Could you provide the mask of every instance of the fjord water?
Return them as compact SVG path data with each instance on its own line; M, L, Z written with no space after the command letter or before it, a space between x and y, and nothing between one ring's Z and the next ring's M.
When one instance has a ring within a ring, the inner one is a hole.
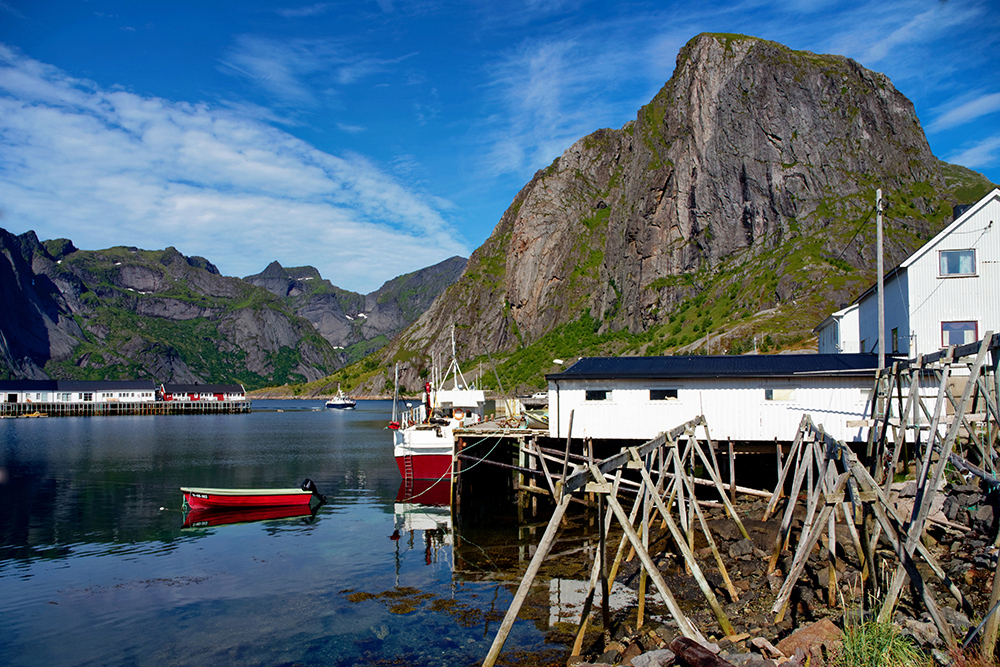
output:
M462 574L455 571L447 509L427 510L438 519L440 530L402 520L396 498L401 483L386 429L392 402L360 400L355 411L324 410L317 401L255 401L252 414L24 419L0 419L0 665L252 665L477 664L485 656L509 599L517 561L464 540L481 558L463 558ZM297 486L308 476L329 499L313 516L184 529L180 486L266 488ZM533 624L520 622L507 643L506 651L545 651L545 635Z

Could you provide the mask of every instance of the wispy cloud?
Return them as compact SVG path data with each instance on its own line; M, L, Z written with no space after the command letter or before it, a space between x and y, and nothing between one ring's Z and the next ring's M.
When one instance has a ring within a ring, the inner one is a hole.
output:
M329 7L329 3L315 3L315 4L294 8L279 8L274 10L275 13L286 18L296 18L317 16L325 13Z
M0 2L0 11L2 11L18 18L23 19L26 17L23 14L8 4L4 2Z
M281 103L291 106L317 106L321 100L319 90L324 95L332 95L334 87L353 84L364 78L386 71L414 54L408 54L394 58L382 58L353 52L342 42L330 39L307 39L281 40L253 35L240 35L220 61L220 71L243 78Z
M965 166L973 169L994 167L1000 164L1000 134L984 139L976 144L948 156L947 161Z
M44 238L69 237L81 247L96 248L125 244L154 248L176 245L182 252L207 256L229 275L254 274L275 258L288 265L311 264L344 288L368 291L387 279L469 250L445 214L448 204L408 187L360 154L327 154L267 124L209 104L184 104L101 87L25 57L0 44L0 202L4 210L4 226L17 233L33 228Z
M934 132L947 129L965 124L986 115L1000 111L1000 93L984 94L978 93L971 99L965 100L945 111L926 127L928 132Z
M498 112L485 120L489 129L487 138L491 143L486 161L488 170L495 174L512 173L538 168L556 157L577 139L603 126L620 113L610 96L594 95L594 89L612 89L630 76L621 72L632 72L631 77L637 76L633 64L641 58L641 54L609 51L594 53L584 40L569 38L527 41L506 55L490 73L490 87Z
M366 131L367 127L356 125L351 125L343 123L338 122L336 126L340 130L347 133L352 134L358 134Z

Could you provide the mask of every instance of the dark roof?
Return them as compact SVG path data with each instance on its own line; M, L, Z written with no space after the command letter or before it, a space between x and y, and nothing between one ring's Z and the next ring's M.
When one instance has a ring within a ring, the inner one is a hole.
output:
M241 384L163 384L162 389L163 393L176 394L180 393L185 394L197 393L201 394L236 393L242 394L246 392Z
M57 382L54 380L0 380L0 392L17 392L32 391L36 392L53 391L57 391Z
M783 377L809 375L873 375L878 367L878 354L794 354L790 355L746 355L630 357L605 357L583 358L562 372L545 375L548 380L591 379L645 379L713 377Z
M157 385L151 380L135 381L137 380L119 381L91 381L57 380L58 391L75 392L118 391L154 391Z

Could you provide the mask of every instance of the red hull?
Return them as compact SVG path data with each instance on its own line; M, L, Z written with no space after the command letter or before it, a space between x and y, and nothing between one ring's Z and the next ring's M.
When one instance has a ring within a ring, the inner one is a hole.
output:
M307 505L294 505L279 507L259 507L242 510L234 509L230 510L220 509L193 509L185 515L182 528L215 526L238 523L311 516L312 512L311 507Z
M406 471L406 457L396 456L396 462L401 475L405 480L408 476L413 479L434 480L441 479L450 480L452 468L452 455L441 455L423 454L408 457L412 467L410 472Z
M451 505L451 484L449 478L438 480L432 480L420 479L407 481L404 479L400 484L396 499L396 503L417 503L422 505L447 507Z
M224 493L217 493L210 489L188 489L182 488L185 502L191 509L238 509L262 507L308 506L313 493L296 490L274 490L268 493L258 493L248 490L243 494L230 490Z

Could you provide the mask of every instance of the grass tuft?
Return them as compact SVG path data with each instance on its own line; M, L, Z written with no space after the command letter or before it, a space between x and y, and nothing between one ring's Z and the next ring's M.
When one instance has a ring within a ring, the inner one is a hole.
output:
M928 659L911 640L902 634L897 627L888 622L867 621L855 624L847 624L844 631L843 646L831 662L832 667L922 667L930 664Z

